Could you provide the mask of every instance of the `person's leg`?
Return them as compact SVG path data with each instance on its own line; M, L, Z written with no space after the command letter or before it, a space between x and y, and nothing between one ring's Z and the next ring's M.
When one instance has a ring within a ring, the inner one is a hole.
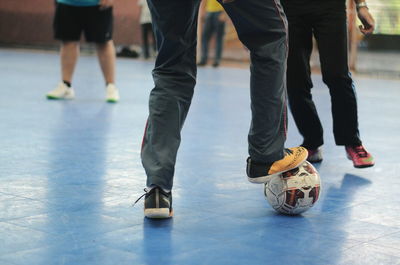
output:
M278 1L270 0L261 1L255 0L237 0L223 5L235 26L240 40L250 51L251 64L250 68L251 74L250 86L251 94L251 98L252 120L248 138L249 142L249 149L250 157L254 160L266 162L271 162L281 159L284 155L284 143L286 139L287 121L286 90L285 84L286 70L287 40L287 23L285 15Z
M167 191L172 189L175 163L181 137L180 133L190 106L196 81L196 55L197 19L200 0L148 0L149 7L152 14L154 30L157 42L158 52L153 73L153 77L155 85L150 94L149 103L149 115L144 135L141 153L142 163L146 172L148 187L157 186Z
M321 68L324 82L328 85L331 97L333 124L333 129L336 145L344 145L348 157L356 168L370 167L374 165L374 160L372 156L363 146L359 135L358 124L358 119L357 100L354 85L348 67L348 50L346 14L344 3L343 5L328 9L324 12L315 28L315 33L318 43L320 52Z
M225 28L225 22L220 21L217 17L216 26L216 46L215 51L214 66L218 66L221 60L222 56L224 42Z
M108 40L107 42L103 43L97 43L96 45L98 57L106 85L106 101L112 103L118 102L120 98L118 89L115 85L115 68L116 54L114 44L112 40Z
M80 15L81 8L62 4L57 3L55 13L53 24L54 34L54 38L61 41L60 55L61 71L62 80L71 83L76 64L79 56L79 42L82 30L82 26L79 19Z
M329 88L332 106L333 126L334 137L337 145L360 145L361 141L359 137L357 110L357 101L353 82L348 68L347 37L347 29L345 5L340 8L332 8L323 11L315 24L315 36L318 44L320 57L323 80Z
M106 85L106 101L112 103L118 102L120 97L119 92L115 85L115 68L116 54L114 44L112 40L113 26L113 8L101 9L98 5L82 8L81 18L83 22L86 41L95 43L100 66L101 68Z
M152 27L152 24L149 25L150 37L152 41L153 54L155 55L157 53L157 49L155 37Z
M79 18L79 7L71 6L57 3L55 13L53 24L55 39L60 40L61 44L60 51L61 81L54 90L49 91L45 96L49 99L70 99L74 98L74 92L71 86L74 71L79 55L79 42L82 30L82 27Z
M255 183L266 183L274 176L299 166L307 157L307 151L303 146L284 150L284 143L286 139L287 131L286 75L287 41L287 21L282 8L277 0L267 0L263 1L253 0L237 0L223 5L234 24L240 40L250 50L251 65L250 69L251 73L250 83L252 120L248 138L250 156L247 161L247 173L249 181Z
M116 61L115 49L114 44L112 40L110 40L104 43L97 43L96 46L98 58L106 84L114 84L115 82L115 59Z
M145 59L148 59L150 57L149 50L149 44L148 40L149 38L149 25L151 29L151 24L149 23L145 23L147 24L141 24L142 41L142 45L143 55Z
M323 144L323 128L314 103L312 98L311 89L313 86L311 78L310 62L310 58L312 50L312 35L311 14L294 14L296 10L288 10L287 14L289 25L289 51L287 73L287 86L290 109L298 130L303 137L303 146L310 150L316 149Z
M97 6L82 8L81 18L83 22L84 28L85 37L88 42L92 42L96 44L96 49L99 62L106 84L115 84L115 64L116 56L114 44L112 40L113 26L113 8L101 9Z
M73 75L75 68L79 55L79 41L63 41L61 44L60 53L61 75L62 81L60 81L56 88L50 91L46 95L47 99L72 99L76 96L74 90L72 87L72 81Z
M203 65L207 64L209 43L211 39L213 30L213 23L212 25L213 19L213 14L211 13L207 13L205 19L204 25L203 26L203 30L201 42L201 59L199 63L199 65Z
M67 82L72 83L72 79L75 68L79 55L79 42L75 41L64 41L63 43L62 41L60 52L61 66L62 80Z

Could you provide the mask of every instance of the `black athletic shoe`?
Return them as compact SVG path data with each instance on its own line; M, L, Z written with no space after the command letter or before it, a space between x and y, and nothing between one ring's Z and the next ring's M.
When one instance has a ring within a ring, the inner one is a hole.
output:
M128 47L124 47L118 52L116 53L117 57L122 57L133 58L137 58L139 57L139 53L137 51L133 50L132 50Z
M169 218L173 216L172 201L172 193L163 191L160 187L156 187L145 193L144 212L145 217L150 218Z
M295 168L302 164L306 159L308 155L307 149L303 147L295 147L293 148L286 148L284 158L275 162L267 163L252 161L250 157L247 160L247 166L246 170L248 177L249 182L256 183L265 183L270 181L273 176L277 175Z

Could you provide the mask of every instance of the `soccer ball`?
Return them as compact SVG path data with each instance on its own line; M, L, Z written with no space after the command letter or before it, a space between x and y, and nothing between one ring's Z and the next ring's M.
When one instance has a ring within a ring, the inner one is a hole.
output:
M321 183L320 177L316 169L309 162L305 161L299 167L275 176L268 182L264 186L264 195L272 207L278 212L289 215L295 215L303 213L313 206L317 201L320 195Z

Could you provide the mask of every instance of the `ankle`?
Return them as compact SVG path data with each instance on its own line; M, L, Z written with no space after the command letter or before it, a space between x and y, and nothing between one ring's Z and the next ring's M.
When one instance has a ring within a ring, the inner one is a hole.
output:
M62 82L69 88L71 88L71 84L72 85L70 81L63 80Z

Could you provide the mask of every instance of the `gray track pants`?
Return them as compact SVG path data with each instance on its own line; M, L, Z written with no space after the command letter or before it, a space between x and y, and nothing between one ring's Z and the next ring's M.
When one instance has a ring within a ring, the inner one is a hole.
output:
M154 32L156 37L158 53L153 74L155 86L151 92L149 102L149 115L144 135L141 156L143 165L147 175L147 186L156 185L168 190L172 188L175 162L181 138L180 133L190 106L196 81L196 63L197 23L200 0L147 0L152 14ZM251 74L250 84L252 120L248 138L250 155L253 160L267 162L278 160L282 158L284 145L286 138L287 116L285 75L286 71L287 45L287 23L285 15L278 0L237 0L223 5L234 24L240 40L250 50L251 64L250 68Z

